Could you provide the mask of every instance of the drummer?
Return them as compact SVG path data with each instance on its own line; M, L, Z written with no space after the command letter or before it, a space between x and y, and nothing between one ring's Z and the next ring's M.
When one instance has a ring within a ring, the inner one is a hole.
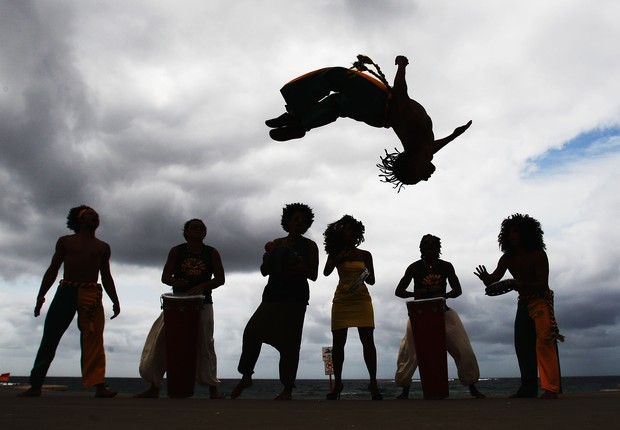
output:
M428 234L422 237L420 244L421 259L409 265L395 290L395 295L402 298L412 298L416 300L438 298L456 298L462 294L462 289L454 268L450 262L439 259L441 252L441 238ZM446 306L445 314L446 340L446 348L455 361L460 382L468 387L472 396L478 398L486 397L474 386L479 378L479 367L467 334L457 313ZM397 386L402 387L402 391L397 399L407 399L410 389L411 379L417 367L417 359L411 326L408 320L405 335L402 339L398 356L395 380ZM413 279L415 291L411 292L406 290ZM448 282L451 289L447 292Z
M208 230L201 219L191 219L185 223L183 233L186 243L175 246L170 251L163 270L161 281L172 287L173 294L204 295L204 304L201 312L197 351L196 383L209 387L210 399L221 399L225 397L219 390L220 381L217 377L217 360L215 351L213 334L214 330L212 291L225 283L225 275L219 252L214 248L203 243ZM145 343L139 368L140 374L145 381L151 384L148 389L133 397L148 398L158 398L163 376L166 371L165 344L162 313L153 325Z

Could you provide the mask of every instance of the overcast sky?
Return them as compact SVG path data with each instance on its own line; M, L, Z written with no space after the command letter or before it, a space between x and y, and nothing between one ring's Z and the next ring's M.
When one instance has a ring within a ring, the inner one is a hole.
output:
M453 263L463 287L463 295L447 303L458 311L469 334L484 377L519 376L512 340L516 293L490 298L472 271L480 263L492 270L501 254L496 241L501 221L512 213L528 213L542 222L550 263L550 286L556 293L556 315L566 342L559 345L563 375L620 375L620 264L620 192L620 51L620 3L614 0L434 1L245 0L42 1L0 0L0 372L29 375L54 289L50 290L41 318L32 317L36 294L58 237L70 233L65 225L68 209L84 203L97 209L102 220L97 235L112 246L111 265L122 307L121 316L105 325L108 376L137 376L140 353L148 330L160 311L160 296L169 290L159 280L169 248L183 241L181 228L188 218L202 218L209 228L206 242L220 250L226 271L226 284L214 292L215 334L220 378L236 378L244 326L258 305L266 280L258 271L265 242L284 234L280 226L281 209L286 203L303 202L315 209L315 222L307 235L319 245L321 273L326 259L321 236L327 224L349 213L365 223L367 240L360 246L373 254L377 281L370 289L374 304L380 378L392 378L407 317L405 302L393 292L407 265L418 258L420 237L428 232L442 238L443 258ZM384 150L400 146L393 132L345 119L308 133L304 139L281 143L270 140L264 121L285 111L279 90L285 82L310 70L333 65L349 66L361 52L372 57L392 82L395 55L407 55L409 94L427 108L438 139L471 119L472 128L435 156L436 172L430 180L397 192L379 180L376 164ZM331 344L330 311L337 274L311 284L311 300L306 317L298 378L324 378L320 347ZM64 337L48 375L79 376L79 338L75 322ZM357 332L350 330L343 378L367 378ZM278 378L275 350L265 345L255 378ZM106 313L111 316L111 302L105 298Z

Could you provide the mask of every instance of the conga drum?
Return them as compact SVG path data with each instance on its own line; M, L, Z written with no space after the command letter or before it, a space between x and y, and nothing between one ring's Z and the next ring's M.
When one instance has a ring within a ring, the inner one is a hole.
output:
M161 296L164 319L164 326L166 342L167 392L169 397L178 398L192 397L194 393L194 389L196 369L197 339L201 312L203 305L204 295L181 295L166 293Z
M440 298L415 300L406 302L413 335L423 393L424 399L441 399L449 397L445 320L445 298Z

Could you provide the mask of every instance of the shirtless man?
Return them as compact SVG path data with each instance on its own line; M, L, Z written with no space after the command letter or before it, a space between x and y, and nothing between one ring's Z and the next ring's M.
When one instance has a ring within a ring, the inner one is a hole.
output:
M111 253L109 245L95 237L95 232L99 225L99 217L96 211L86 206L79 206L71 209L67 218L67 227L76 233L59 238L50 265L44 275L37 298L33 316L39 317L47 293L56 280L60 267L64 265L63 277L51 304L45 320L43 336L30 377L31 388L21 393L22 397L37 397L41 395L42 385L55 354L59 342L77 312L78 316L78 325L81 335L82 357L82 379L85 387L96 387L95 397L113 398L117 393L108 389L105 384L105 354L103 345L104 313L102 302L102 287L97 283L100 274L102 285L113 304L113 320L120 312L120 306L110 269L109 262Z
M540 223L529 215L515 214L503 220L498 240L502 254L493 273L488 273L485 265L479 265L474 272L487 287L501 279L508 270L516 282L515 290L519 293L517 313L515 321L515 347L521 374L521 385L514 397L536 397L538 390L536 362L540 375L542 392L541 399L556 399L561 389L560 371L557 344L557 340L563 340L554 317L553 300L553 291L548 287L549 264L543 239L543 233Z
M469 128L472 121L455 129L453 133L443 139L435 140L432 121L423 106L408 96L405 70L409 59L399 54L394 61L398 67L392 89L388 85L379 68L380 81L360 72L342 67L330 67L311 72L295 79L284 86L281 91L286 103L287 112L276 118L267 120L266 124L273 128L270 132L271 139L282 141L304 137L307 131L330 123L341 117L348 117L375 127L393 128L403 147L403 152L387 153L378 166L382 173L383 181L392 184L397 188L428 180L436 168L432 163L433 155ZM363 57L367 63L374 64L369 58Z

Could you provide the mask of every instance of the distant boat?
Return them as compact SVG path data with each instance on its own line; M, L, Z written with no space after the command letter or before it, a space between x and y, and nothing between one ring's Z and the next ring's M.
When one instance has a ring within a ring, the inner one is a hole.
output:
M10 376L10 372L8 373L4 373L0 374L0 383L9 383Z

